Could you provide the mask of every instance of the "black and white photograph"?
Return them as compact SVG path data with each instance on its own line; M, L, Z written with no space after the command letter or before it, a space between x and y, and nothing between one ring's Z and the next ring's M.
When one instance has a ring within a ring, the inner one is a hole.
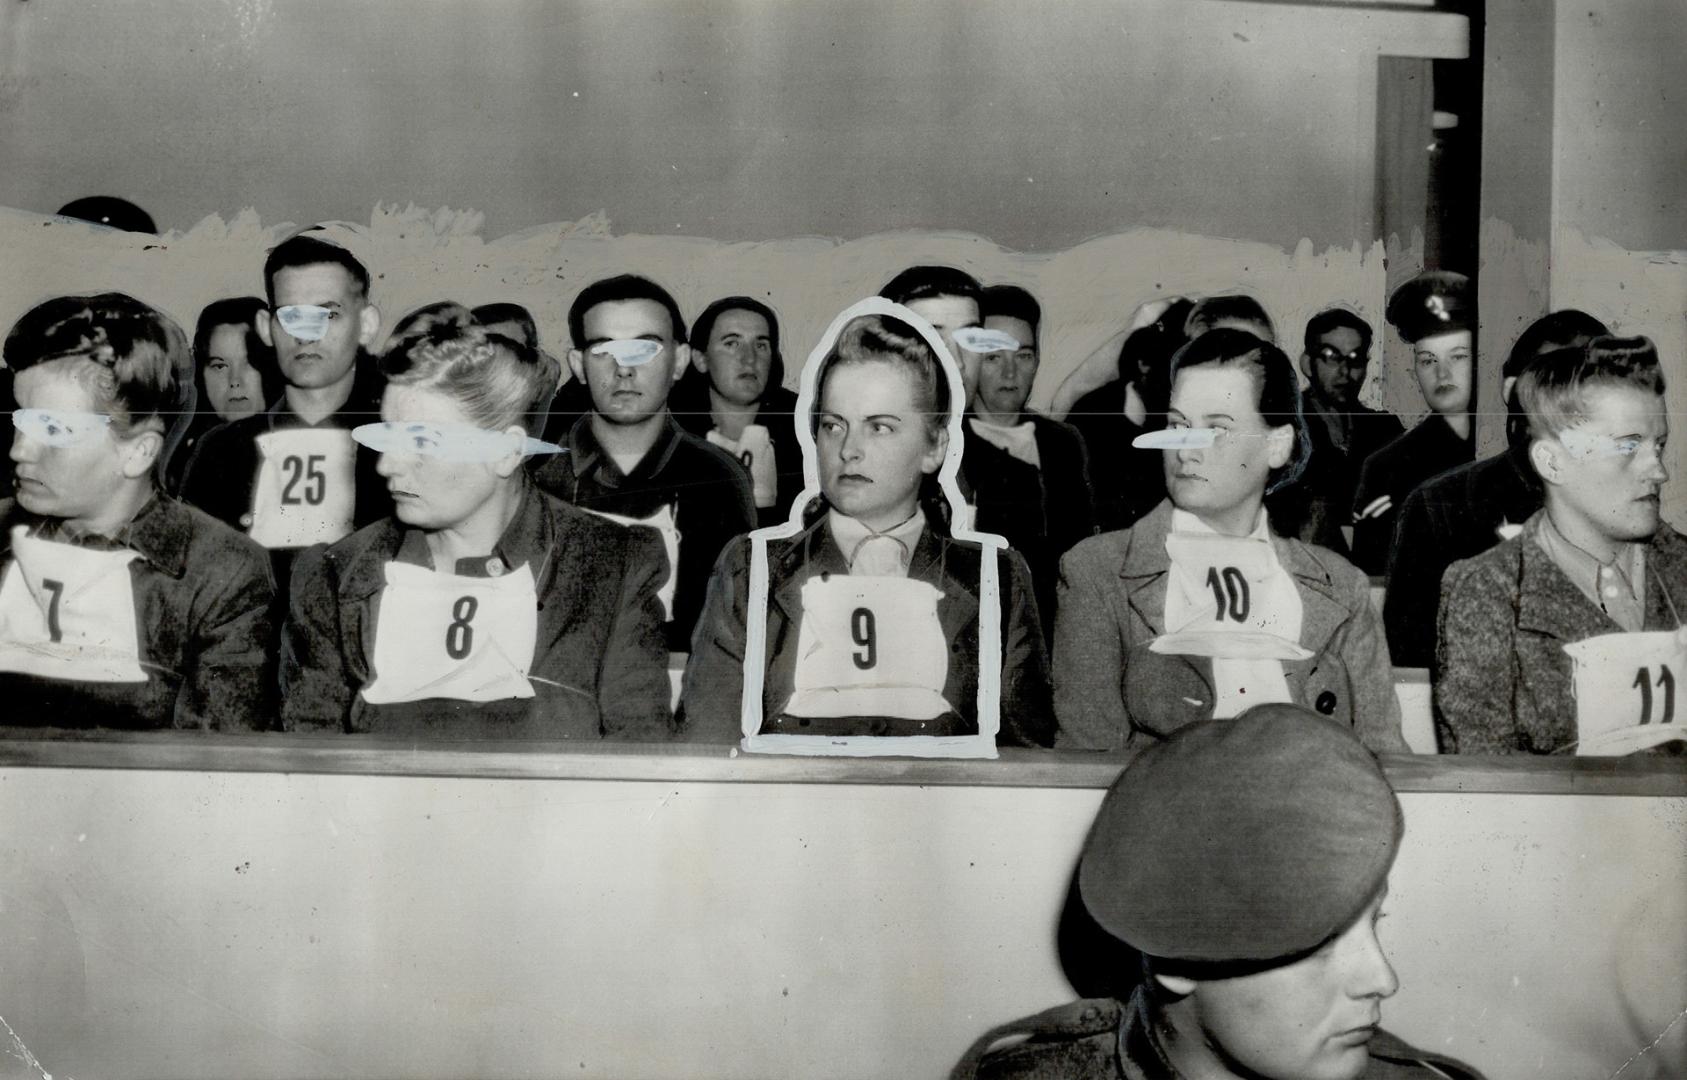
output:
M0 1080L567 1077L583 1080L1679 1080L1687 1075L1687 686L1687 487L1687 262L1687 9L1674 0L129 0L0 0L0 642Z

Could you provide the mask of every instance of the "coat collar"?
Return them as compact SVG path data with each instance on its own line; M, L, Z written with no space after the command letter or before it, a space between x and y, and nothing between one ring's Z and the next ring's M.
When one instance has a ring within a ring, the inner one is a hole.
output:
M1130 604L1138 616L1156 635L1164 632L1164 611L1169 574L1169 559L1165 546L1172 522L1172 504L1168 498L1129 529L1128 542L1120 572ZM1319 650L1353 613L1338 592L1328 554L1271 531L1271 542L1282 566L1293 577L1303 603L1301 643L1305 648Z
M660 431L655 442L631 472L624 473L597 440L591 426L592 414L584 415L571 429L568 439L568 459L577 483L590 475L597 484L610 488L651 481L663 472L680 444L682 431L670 412L664 411Z
M789 622L795 624L801 615L801 585L814 574L849 574L848 564L826 525L826 518L823 514L796 536L776 543L783 545L782 552L770 546L770 602L779 607ZM945 593L960 591L976 599L978 583L962 581L949 574L944 563L947 540L936 534L928 521L913 551L907 577L912 579L942 582Z
M192 511L172 497L156 492L131 522L108 542L110 547L132 549L158 570L178 579L184 577L192 535ZM0 558L10 554L12 547L11 529L21 524L29 528L32 534L43 531L46 539L53 539L59 521L30 514L13 498L0 503Z
M1529 519L1522 533L1511 541L1519 546L1517 581L1517 629L1546 634L1570 642L1622 631L1618 624L1588 601L1534 538L1546 513L1544 507ZM1687 617L1687 597L1669 592L1669 583L1687 581L1687 540L1664 522L1646 548L1645 628L1675 628L1681 617Z

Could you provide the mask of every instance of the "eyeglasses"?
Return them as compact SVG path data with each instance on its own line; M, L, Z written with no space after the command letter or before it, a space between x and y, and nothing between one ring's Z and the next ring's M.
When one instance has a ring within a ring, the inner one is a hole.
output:
M1321 362L1341 361L1345 366L1362 366L1368 362L1368 350L1362 349L1344 353L1330 345L1326 344L1319 347L1315 355L1316 359Z

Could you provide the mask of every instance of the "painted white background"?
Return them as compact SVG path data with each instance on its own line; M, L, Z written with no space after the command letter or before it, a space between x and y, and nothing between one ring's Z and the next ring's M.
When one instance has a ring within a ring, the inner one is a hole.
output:
M491 780L13 769L0 771L0 957L5 1018L55 1076L291 1077L296 1076L939 1077L984 1028L1071 998L1056 960L1053 924L1100 790ZM1687 1005L1687 800L1593 796L1406 794L1407 832L1382 929L1404 985L1384 1018L1404 1038L1472 1060L1493 1080L1608 1078ZM1627 1080L1687 1075L1687 1020L1621 1075Z

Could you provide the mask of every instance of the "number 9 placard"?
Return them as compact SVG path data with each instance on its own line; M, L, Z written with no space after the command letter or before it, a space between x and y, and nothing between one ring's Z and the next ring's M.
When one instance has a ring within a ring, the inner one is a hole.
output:
M785 710L788 715L816 717L877 716L930 720L952 710L942 695L947 679L949 654L936 606L943 593L930 583L902 578L833 575L811 577L802 587L802 612L793 695ZM883 642L880 632L893 627L894 642Z

